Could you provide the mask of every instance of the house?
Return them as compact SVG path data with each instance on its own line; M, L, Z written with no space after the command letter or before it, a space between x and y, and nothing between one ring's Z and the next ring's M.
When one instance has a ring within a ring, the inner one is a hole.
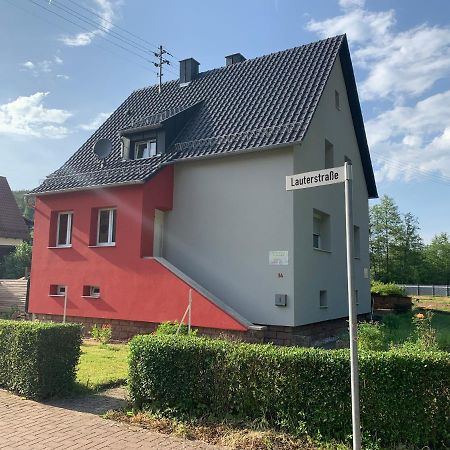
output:
M16 246L29 237L29 232L6 178L0 175L0 259L14 250Z
M36 196L34 245L29 310L41 319L62 318L65 294L67 318L87 324L109 322L119 337L152 330L158 322L182 319L192 291L192 324L213 335L225 330L252 340L272 340L278 343L300 342L345 327L347 315L344 188L342 184L285 192L285 176L335 166L352 160L354 177L355 281L359 315L370 311L368 231L368 199L376 197L377 193L346 36L344 35L249 60L238 53L226 57L226 66L200 73L199 64L193 57L180 62L180 79L164 83L160 93L157 85L134 91L72 157L31 193Z

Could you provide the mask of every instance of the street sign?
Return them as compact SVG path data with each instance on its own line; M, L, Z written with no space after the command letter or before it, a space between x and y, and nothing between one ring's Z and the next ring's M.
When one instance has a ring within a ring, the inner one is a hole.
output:
M286 177L286 190L290 190L301 189L344 182L345 180L345 166L315 171L294 175Z
M347 288L349 315L350 353L351 385L352 415L353 446L353 450L361 450L360 406L359 397L359 374L357 344L357 312L354 285L354 277L353 234L354 231L353 220L352 164L346 161L344 166L299 174L286 177L286 190L288 191L345 182L345 207L346 249L347 273Z

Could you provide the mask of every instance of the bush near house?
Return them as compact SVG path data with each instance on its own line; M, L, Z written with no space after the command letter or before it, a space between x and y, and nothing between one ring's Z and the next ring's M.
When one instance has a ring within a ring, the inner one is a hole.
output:
M331 351L316 349L277 347L269 345L235 343L198 337L158 336L136 336L130 343L130 359L129 382L131 398L137 408L148 407L162 411L166 409L197 417L208 415L221 419L233 417L267 424L299 436L309 435L345 440L351 432L350 374L348 350ZM450 407L450 355L439 352L421 352L391 351L387 352L362 352L360 356L361 400L362 425L364 434L390 447L398 443L417 445L434 445L438 447L450 439L449 415Z
M394 283L384 283L380 281L372 281L371 286L371 293L376 295L397 296L405 296L406 294L405 289L398 285Z
M80 355L81 335L81 325L75 324L64 324L33 322L20 322L5 320L0 320L0 386L29 398L40 399L69 392L73 387L75 381L76 367Z

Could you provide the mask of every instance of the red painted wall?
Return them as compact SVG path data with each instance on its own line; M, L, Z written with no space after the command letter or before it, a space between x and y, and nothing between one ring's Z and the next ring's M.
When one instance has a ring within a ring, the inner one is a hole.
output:
M74 316L157 322L172 320L181 320L188 303L189 286L156 261L142 257L152 255L154 209L170 210L172 206L173 182L173 167L169 166L145 184L108 188L101 188L77 192L46 195L38 197L36 201L34 238L29 307L30 312L34 313L62 315L64 298L50 296L50 285L65 285L68 289L67 315ZM193 289L192 322L194 326L246 331L246 327ZM117 207L116 247L91 247L97 224L97 208ZM55 218L60 211L73 211L72 248L47 248L54 245L56 231ZM83 286L100 286L102 296L97 299L83 297Z

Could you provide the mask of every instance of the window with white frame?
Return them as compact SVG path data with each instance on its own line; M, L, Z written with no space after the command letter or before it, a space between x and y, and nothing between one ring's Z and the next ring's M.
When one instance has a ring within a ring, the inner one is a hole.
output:
M330 227L330 216L323 212L313 209L313 248L320 250L330 251L331 247L330 236L331 232Z
M112 208L106 209L100 209L98 212L97 239L97 245L102 246L111 246L115 245L116 239L116 209Z
M88 297L99 298L101 294L100 286L86 285L84 286L83 287L83 297Z
M152 157L157 154L157 143L155 139L151 139L146 141L136 142L134 146L134 150L133 159L143 159Z
M58 214L57 229L57 234L56 245L59 247L70 247L72 244L72 226L73 212L62 212Z
M62 285L57 285L56 290L56 295L63 296L66 294L66 286Z

